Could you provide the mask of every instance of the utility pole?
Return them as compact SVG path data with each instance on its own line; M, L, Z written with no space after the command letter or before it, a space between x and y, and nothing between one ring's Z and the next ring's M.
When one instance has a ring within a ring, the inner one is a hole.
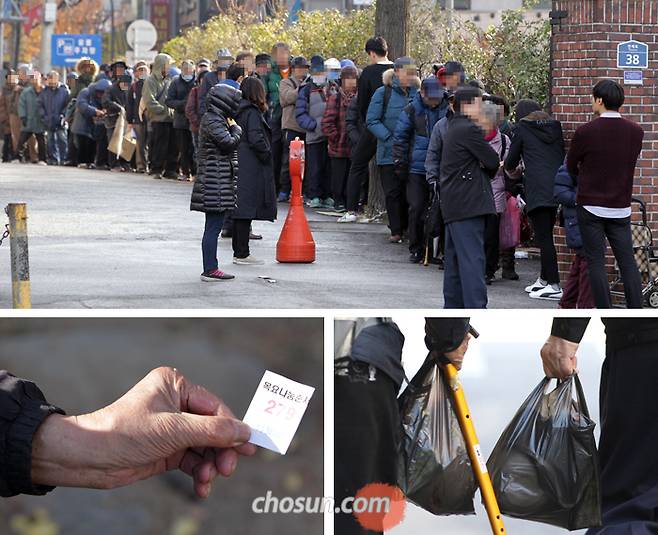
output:
M4 23L5 7L5 0L0 0L0 72L4 75L4 51L5 29Z
M51 70L51 48L52 36L54 33L57 11L57 5L56 0L46 0L44 6L44 10L41 39L40 64L40 69L43 74L45 74Z
M115 11L114 0L110 0L110 6L111 14L110 12L111 28L111 48L110 63L114 61L115 53Z

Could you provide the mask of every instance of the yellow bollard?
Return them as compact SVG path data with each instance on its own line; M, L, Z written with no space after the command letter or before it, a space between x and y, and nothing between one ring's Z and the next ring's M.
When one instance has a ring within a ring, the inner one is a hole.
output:
M472 464L475 476L479 486L492 530L493 535L502 535L506 533L497 501L475 430L462 386L459 380L457 368L452 364L445 364L444 367L450 388L452 392L456 412Z
M10 246L10 257L12 281L13 308L21 309L31 308L28 248L27 225L27 213L26 204L21 203L7 205L6 211L9 218Z

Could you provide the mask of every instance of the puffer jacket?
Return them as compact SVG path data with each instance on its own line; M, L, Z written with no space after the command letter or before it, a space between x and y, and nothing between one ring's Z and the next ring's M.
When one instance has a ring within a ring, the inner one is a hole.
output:
M39 109L39 96L33 86L27 86L21 93L18 105L18 114L23 124L22 131L33 133L44 133L46 130L46 126Z
M414 97L411 103L405 107L401 114L394 132L393 141L393 155L394 165L403 173L411 173L425 176L426 171L425 166L426 156L434 126L447 114L447 103L443 102L435 108L430 108L424 104L419 91Z
M48 403L40 389L32 382L18 378L4 370L0 370L0 448L2 452L0 456L0 497L11 497L19 494L44 495L55 487L34 484L31 474L33 437L46 418L55 413L65 414L62 410Z
M504 169L500 168L491 182L496 210L499 215L506 211L507 197L505 187L505 173ZM490 146L499 154L501 161L504 161L510 149L511 142L508 137L497 129L494 137L488 141ZM503 139L505 139L504 145L505 145L503 153Z
M577 178L568 172L566 164L563 164L559 169L556 175L554 185L554 193L556 202L561 205L561 211L565 229L567 246L576 249L582 248L582 238L578 222L576 206L577 188Z
M90 88L88 87L82 90L78 95L76 102L76 110L71 128L71 132L77 135L82 135L93 139L94 124L93 120L96 116L96 112L98 108L91 104L90 99Z
M145 81L142 92L142 97L143 105L146 111L147 119L150 122L173 122L173 110L165 104L168 89L171 82L170 78L161 76L163 69L166 73L174 60L169 55L161 53L156 55L154 59L152 73Z
M322 131L321 125L329 94L329 85L317 85L310 80L299 88L296 104L295 115L297 122L302 130L306 131L306 144L322 143L326 139Z
M278 91L280 106L282 110L281 121L282 129L301 133L305 132L298 123L296 117L296 105L299 87L305 82L299 82L292 76L281 81Z
M168 89L165 102L167 106L174 110L173 127L176 129L189 129L189 122L186 116L185 109L188 97L192 89L196 84L196 78L186 82L180 75L173 79Z
M403 110L414 98L420 86L420 79L416 77L408 88L402 88L393 68L383 73L383 81L384 85L376 90L369 105L366 117L366 125L369 130L378 140L377 145L376 160L378 165L393 165L393 135L399 118ZM387 92L391 94L385 107L385 97Z
M339 86L336 91L331 94L327 103L321 125L323 133L326 135L328 142L328 152L330 157L337 158L350 158L351 145L346 125L346 121L347 111L351 103L356 97L356 92L346 93Z
M45 87L39 95L39 107L42 118L46 126L47 130L52 131L64 128L64 118L69 98L70 93L66 85L60 83L56 88Z
M236 205L238 165L238 155L237 150L241 137L241 128L236 124L229 125L229 120L237 114L241 98L241 92L228 85L220 84L210 90L206 98L207 110L201 120L199 136L197 175L193 188L190 207L192 211L211 212L221 212L234 209Z

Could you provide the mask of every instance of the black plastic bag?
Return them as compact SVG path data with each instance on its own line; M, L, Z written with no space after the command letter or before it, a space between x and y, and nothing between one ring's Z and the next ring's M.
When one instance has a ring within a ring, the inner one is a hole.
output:
M465 443L453 406L442 368L429 358L399 398L402 428L400 480L399 484L407 499L424 509L436 515L463 514L474 514L473 499L476 487L473 471Z
M545 377L525 401L498 441L487 463L498 502L502 513L513 517L545 523L571 530L599 526L601 522L599 470L597 450L593 432L595 425L590 418L582 388L577 375L560 383L553 391L545 393L551 380Z
M437 192L433 192L431 196L430 202L425 212L424 225L425 235L431 238L440 237L442 233L442 217L440 205L439 196Z

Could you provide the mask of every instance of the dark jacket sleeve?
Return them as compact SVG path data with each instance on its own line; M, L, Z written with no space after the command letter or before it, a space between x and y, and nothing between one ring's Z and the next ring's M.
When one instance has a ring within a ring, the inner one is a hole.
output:
M54 413L65 414L61 409L48 404L40 389L33 383L16 377L4 370L0 370L0 496L7 497L21 494L44 495L55 487L36 485L31 481L32 439L41 424L47 417Z
M579 167L582 158L581 143L582 136L581 132L577 129L571 141L567 158L567 169L572 175L576 176L578 175Z
M464 318L426 318L425 330L426 334L425 341L428 350L437 352L443 354L454 350L461 345L469 329L470 322L470 318L466 317Z
M240 142L241 136L232 132L225 120L221 117L209 114L207 121L204 125L207 136L211 139L213 143L219 150L222 154L228 154L237 149Z
M269 163L271 156L271 150L266 138L261 118L256 110L250 111L247 117L246 130L242 135L246 135L246 140L250 147L254 152L259 160L263 163Z
M480 163L493 179L499 169L500 165L500 156L484 138L480 130L476 125L472 125L470 130L469 143L466 145L469 151Z
M552 326L551 335L576 343L580 343L590 320L590 318L554 318Z
M514 171L518 166L520 162L522 153L523 142L522 138L522 134L517 126L515 135L513 136L511 144L507 157L506 157L504 166L507 171Z
M394 164L397 169L407 171L409 167L410 144L414 133L415 126L411 121L409 113L409 107L407 107L401 112L393 134L393 146L392 151Z
M434 126L431 135L426 157L425 165L426 171L426 180L431 183L439 181L440 177L441 151L442 152L443 141L440 126L440 120Z
M299 89L296 102L296 120L301 128L309 132L314 132L317 127L317 120L311 116L309 112L309 108L310 92L312 87L312 83L307 83Z
M557 202L565 206L572 207L576 207L576 184L574 179L568 172L566 165L562 165L558 170L555 178L554 187L554 197Z
M116 95L117 87L113 85L105 91L101 100L102 105L104 109L112 115L118 115L124 107L118 102L118 96Z
M206 97L211 87L209 73L204 76L199 91L199 117L203 116L207 112L206 103Z
M192 88L188 96L185 107L185 114L187 118L190 123L194 128L198 128L199 124L199 118L197 115L196 105L197 101L197 94L199 90L199 86Z
M180 81L177 76L177 78L173 80L168 89L166 98L165 99L165 104L169 107L180 113L184 113L185 109L186 99L185 97L187 96L182 89Z
M345 117L345 125L351 146L353 147L357 145L363 130L363 125L359 114L358 101L355 96L350 103L347 109Z

